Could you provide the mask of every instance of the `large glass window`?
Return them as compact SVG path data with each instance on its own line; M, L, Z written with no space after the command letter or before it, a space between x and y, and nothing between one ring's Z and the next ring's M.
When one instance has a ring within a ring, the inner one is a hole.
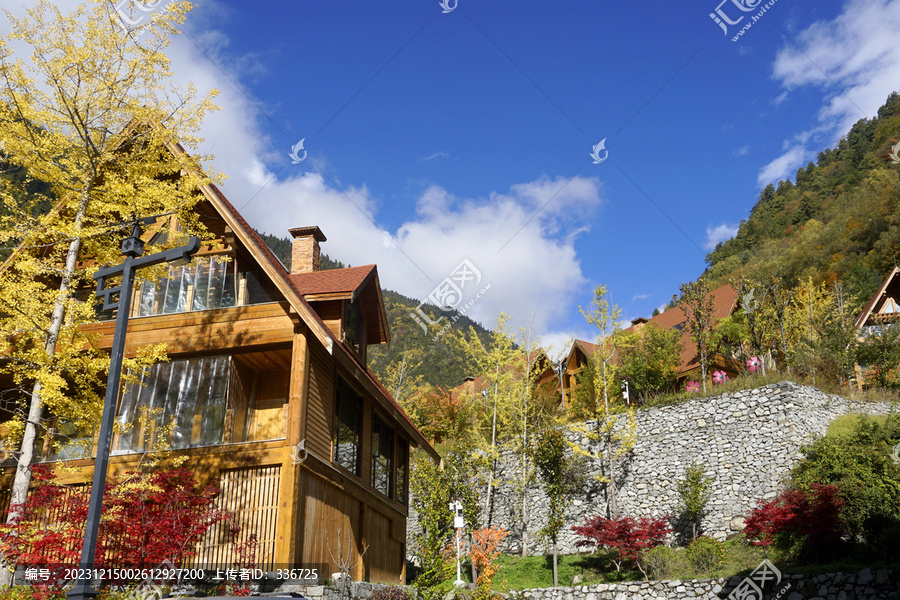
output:
M236 266L235 261L226 261L219 257L207 257L196 259L186 266L170 268L169 277L155 282L145 281L141 286L138 316L148 316L228 307L235 306L237 297L235 270Z
M121 452L139 452L162 448L177 449L223 443L226 404L231 363L230 355L156 363L144 373L139 383L129 385L123 394L117 421L123 430L115 450Z
M333 451L333 460L356 475L360 475L360 438L362 414L362 399L343 379L339 378L337 387L336 410L336 427Z
M283 406L288 400L289 371L256 372L229 355L172 361L153 365L140 377L140 382L126 386L116 415L120 431L114 451L118 453L146 452L156 449L177 449L280 438L284 436L283 423Z
M372 484L375 489L387 496L391 497L391 481L393 466L394 435L393 430L389 427L376 415L373 424L372 453L373 457L372 478Z

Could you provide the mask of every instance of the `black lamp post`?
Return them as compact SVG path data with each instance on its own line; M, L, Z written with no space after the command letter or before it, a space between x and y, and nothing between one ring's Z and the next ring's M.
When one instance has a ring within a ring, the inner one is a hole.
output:
M112 430L123 360L125 339L136 270L166 262L176 266L187 264L200 247L200 240L195 236L191 237L187 245L143 257L144 242L140 239L142 221L134 221L131 235L123 240L121 248L125 259L122 264L97 271L94 276L97 281L97 296L103 297L103 310L118 309L111 351L111 358L96 457L79 572L77 583L67 595L70 600L90 600L100 593L93 585L94 560L111 442ZM120 275L122 279L120 286L104 289L106 278Z

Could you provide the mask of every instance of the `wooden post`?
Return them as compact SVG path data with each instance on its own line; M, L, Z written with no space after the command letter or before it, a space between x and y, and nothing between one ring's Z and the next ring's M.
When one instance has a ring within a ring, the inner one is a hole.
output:
M303 418L308 388L309 362L309 353L306 334L296 327L293 339L286 434L286 442L283 453L278 504L279 517L276 526L275 562L283 568L291 568L301 562L302 552L301 524L303 520L301 512L303 491L300 487L300 459L305 458L305 452L298 452L297 444L303 440L304 427Z

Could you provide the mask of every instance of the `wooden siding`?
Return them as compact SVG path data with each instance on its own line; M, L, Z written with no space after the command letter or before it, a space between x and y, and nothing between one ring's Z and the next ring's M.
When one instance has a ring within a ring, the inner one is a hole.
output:
M141 347L152 344L166 343L168 353L220 351L227 348L239 348L243 349L280 343L291 343L295 327L288 314L289 309L286 303L269 303L257 305L136 318L130 318L128 326L125 353L133 356ZM100 348L107 349L111 347L115 321L105 321L98 324L83 327L84 332L102 334L97 343Z
M272 569L275 564L276 525L278 517L278 503L281 466L267 466L254 468L223 471L219 478L220 493L217 504L220 509L230 512L234 518L216 524L207 533L200 546L198 555L193 559L193 563L202 567L230 568L239 558L236 549L255 534L258 541L255 566L264 569ZM228 530L236 525L240 528L237 536L232 536Z
M322 320L333 336L339 340L342 338L341 324L343 309L343 300L329 300L325 301L316 301L311 305Z
M405 544L393 535L396 528L393 525L393 521L376 510L368 509L366 513L366 542L369 546L365 556L367 560L367 568L366 579L372 582L401 583L400 578L404 571L405 561Z
M305 433L307 442L307 449L326 461L331 461L332 419L334 400L334 369L323 349L319 348L317 344L311 344L310 349L310 375L308 391L308 403L306 409Z
M361 550L360 514L362 502L318 476L305 470L301 475L301 488L305 493L305 514L301 530L302 542L302 560L304 564L329 564L329 573L338 572L338 567L332 556L346 558L349 554L355 560ZM351 573L352 579L359 580L363 578L364 565L362 561Z

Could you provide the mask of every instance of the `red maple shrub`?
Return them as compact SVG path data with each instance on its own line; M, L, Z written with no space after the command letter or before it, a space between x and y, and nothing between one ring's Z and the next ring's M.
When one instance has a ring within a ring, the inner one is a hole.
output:
M130 472L124 481L107 487L104 494L95 564L95 568L153 568L168 560L178 566L195 553L195 547L210 526L226 518L227 514L216 507L214 498L218 491L214 486L196 487L190 472L184 469L148 473ZM79 562L89 499L89 486L74 487L58 484L52 471L46 465L34 465L33 470L33 487L25 503L10 508L10 512L19 511L12 523L0 524L0 551L8 561L18 566L74 566Z
M615 519L609 519L597 516L588 518L583 526L575 526L570 529L583 538L575 543L577 547L591 546L610 549L613 554L613 560L616 565L617 571L621 571L621 565L626 561L632 562L647 577L641 562L645 553L653 548L662 544L671 531L668 517L639 517L622 516Z
M812 551L818 552L831 547L842 538L844 528L840 516L840 511L843 501L840 497L837 486L813 483L810 490L788 489L769 502L759 500L746 521L744 532L747 538L752 544L767 547L773 545L799 555Z

